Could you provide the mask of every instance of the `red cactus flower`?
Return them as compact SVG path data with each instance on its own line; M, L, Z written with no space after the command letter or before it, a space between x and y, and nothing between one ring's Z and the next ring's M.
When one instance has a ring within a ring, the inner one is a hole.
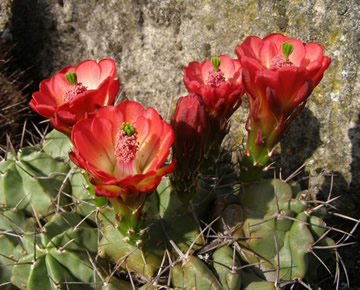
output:
M68 66L59 71L56 75L48 79L41 81L39 91L33 93L30 103L30 107L39 114L50 119L52 126L56 129L70 136L72 127L77 121L85 118L87 114L95 111L101 107L109 104L113 104L119 89L119 81L115 79L116 73L115 62L111 59L103 59L98 63L92 60L86 60L77 65L76 67Z
M210 131L210 122L208 113L203 100L199 95L192 93L188 95L180 98L177 103L175 112L171 121L171 125L175 133L174 152L177 162L177 166L176 171L179 182L183 183L185 179L191 179L198 169L204 156Z
M323 47L316 43L303 44L300 40L288 38L281 34L271 34L262 39L255 36L248 36L242 44L237 46L235 50L243 68L243 81L248 97L250 111L247 126L249 134L247 148L247 153L253 156L255 165L262 164L267 161L268 155L287 129L293 119L300 113L313 89L321 80L324 72L330 64L330 58L323 55Z
M241 98L244 93L241 77L241 70L240 61L231 59L228 55L222 55L217 58L213 58L210 60L206 60L202 63L194 62L189 63L188 67L183 68L184 76L184 83L189 92L195 93L201 95L204 100L206 106L209 114L222 122L228 120L233 113L241 104Z
M97 195L117 199L124 202L140 192L149 192L155 189L164 175L173 171L175 167L174 163L161 167L169 155L169 151L174 139L174 134L171 126L166 123L153 108L144 109L140 104L132 101L123 101L117 106L105 106L87 118L76 123L73 128L71 138L73 145L73 150L70 154L71 160L79 167L90 173L90 180Z

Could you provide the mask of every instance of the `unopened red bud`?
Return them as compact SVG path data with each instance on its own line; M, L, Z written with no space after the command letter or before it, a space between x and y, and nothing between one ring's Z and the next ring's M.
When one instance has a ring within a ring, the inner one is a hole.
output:
M197 94L192 93L179 99L177 103L176 109L171 121L171 125L175 134L174 151L177 162L177 172L179 176L187 176L191 172L198 168L199 164L198 160L201 160L204 154L205 147L207 143L210 130L210 124L209 115L205 107L203 99Z

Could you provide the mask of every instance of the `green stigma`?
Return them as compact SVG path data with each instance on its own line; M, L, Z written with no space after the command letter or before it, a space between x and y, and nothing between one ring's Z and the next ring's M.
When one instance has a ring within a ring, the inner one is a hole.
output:
M77 85L77 76L75 72L67 72L65 75L65 79L72 85Z
M120 128L122 130L130 137L131 136L135 133L135 129L132 124L125 122L127 123L123 122Z
M290 56L294 49L294 46L293 45L286 42L285 41L282 45L282 50L283 56L285 61L288 61L289 56Z
M212 57L211 59L211 63L213 67L215 72L217 72L219 70L220 62L221 64L221 59L218 57Z

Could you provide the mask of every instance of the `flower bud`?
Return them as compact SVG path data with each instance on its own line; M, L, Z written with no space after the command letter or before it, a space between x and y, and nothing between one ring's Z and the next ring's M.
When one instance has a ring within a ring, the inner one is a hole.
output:
M180 98L177 103L175 112L171 121L171 125L175 133L174 152L177 162L177 170L176 168L177 175L180 179L187 178L192 178L194 172L198 169L203 157L209 134L209 116L203 100L199 95L192 93L188 95Z

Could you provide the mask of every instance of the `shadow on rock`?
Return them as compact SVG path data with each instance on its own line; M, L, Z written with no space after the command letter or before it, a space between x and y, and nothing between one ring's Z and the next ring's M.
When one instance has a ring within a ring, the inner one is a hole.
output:
M360 206L360 124L360 114L359 116L356 125L347 132L352 145L352 153L351 172L352 178L349 185L340 173L335 172L332 176L326 176L325 181L322 186L321 190L323 200L332 191L331 197L339 196L341 197L332 204L336 207L336 212L340 213L343 216L332 216L328 222L328 224L344 231L348 232L352 232L352 237L348 238L342 233L337 233L333 232L336 241L341 241L340 244L351 243L356 243L348 246L338 248L338 252L340 255L346 270L350 283L350 289L359 289L360 285L360 277L358 274L360 271L360 265L358 259L355 257L360 257L360 247L359 243L360 237L360 232L357 226L356 220L359 220L360 216L359 208ZM346 286L346 279L345 272L342 266L340 267L341 283ZM330 287L330 284L324 287Z
M338 172L334 172L331 176L326 176L325 181L322 186L322 191L324 195L327 195L332 188L332 196L342 196L336 203L339 212L346 215L350 216L356 219L360 219L360 214L359 210L360 204L360 139L360 114L359 116L356 125L348 131L348 135L352 145L352 149L351 153L352 157L352 161L350 166L351 174L351 181L349 185L342 175L342 174Z
M351 169L352 179L350 185L349 192L354 198L356 202L356 208L359 209L360 205L360 114L354 128L349 129L348 135L352 145L352 158ZM356 212L356 218L360 218L360 213L358 209Z
M5 133L9 133L11 141L14 147L18 148L21 139L22 129L25 119L31 119L35 124L44 119L29 108L28 103L33 92L38 90L40 81L49 75L45 76L39 71L40 63L45 63L49 71L54 57L50 52L46 52L44 57L44 52L54 38L51 34L55 29L55 22L50 12L49 4L45 1L37 0L31 1L17 0L13 0L11 10L11 16L9 28L11 36L7 41L7 45L12 47L10 52L7 70L10 72L16 72L18 76L16 80L23 97L21 102L17 102L14 106L14 102L5 100L5 107L15 108L16 112L9 110L3 113L3 118L8 120L7 123L12 124ZM38 135L32 127L28 124L27 129ZM5 145L5 139L1 137L1 144ZM10 99L17 99L15 95ZM13 124L17 124L16 128ZM9 81L14 81L10 78ZM45 124L39 127L48 125Z
M52 60L50 55L46 52L46 60L43 56L45 47L49 47L52 38L50 33L56 29L56 23L50 12L49 4L44 1L37 0L33 1L14 0L12 6L12 14L10 30L13 36L13 40L16 45L14 52L16 63L20 69L25 70L29 80L34 81L34 86L37 90L38 83L43 77L36 68L40 67L39 63L43 62L44 63L51 64Z
M282 176L286 177L293 173L297 169L309 158L313 155L314 151L322 144L320 138L320 123L309 109L305 108L302 112L292 123L288 132L280 143L281 149L281 153L276 162L277 166L281 168Z

